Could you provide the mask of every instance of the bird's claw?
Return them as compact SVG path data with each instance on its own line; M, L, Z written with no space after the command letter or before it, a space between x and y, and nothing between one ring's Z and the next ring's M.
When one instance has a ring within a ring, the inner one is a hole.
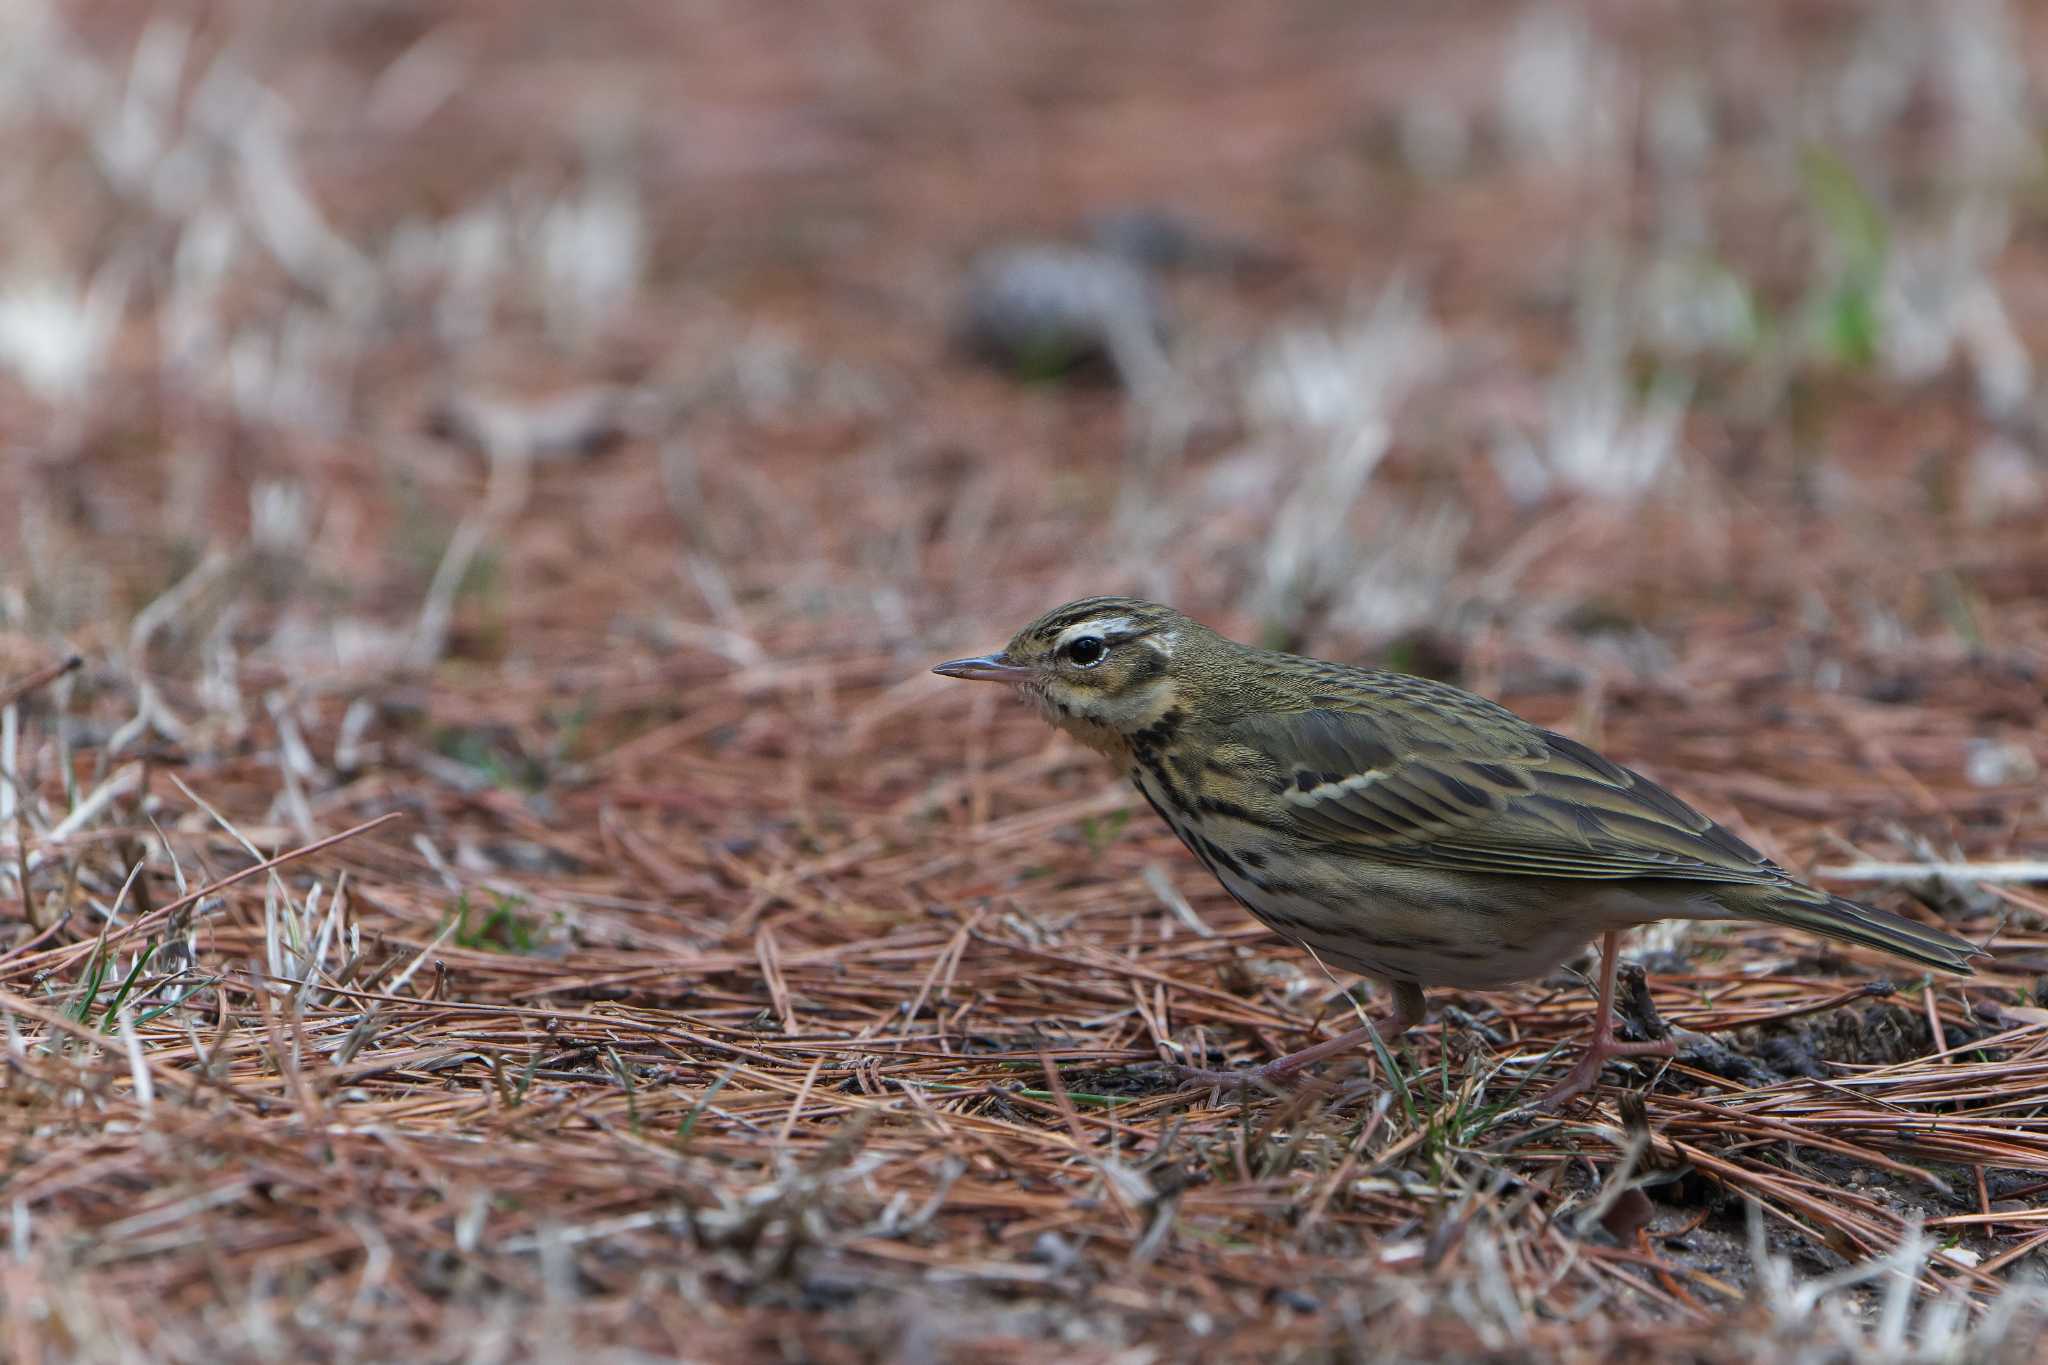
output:
M1288 1083L1299 1081L1299 1073L1291 1071L1276 1071L1269 1065L1238 1068L1205 1068L1182 1064L1169 1064L1168 1070L1189 1089L1214 1088L1229 1090L1246 1089L1279 1094Z
M1529 1104L1528 1109L1540 1112L1555 1112L1568 1101L1586 1092L1596 1083L1606 1062L1610 1060L1643 1056L1669 1058L1677 1051L1677 1040L1668 1038L1649 1042L1624 1042L1604 1034L1595 1038L1581 1057L1563 1079Z

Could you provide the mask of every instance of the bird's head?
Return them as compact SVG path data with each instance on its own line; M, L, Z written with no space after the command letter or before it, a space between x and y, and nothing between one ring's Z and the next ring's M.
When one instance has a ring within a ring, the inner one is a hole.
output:
M1094 597L1073 602L1042 615L1019 631L999 653L944 662L933 669L943 676L1009 683L1036 699L1048 720L1097 749L1111 753L1174 707L1191 665L1223 643L1220 637L1168 607L1132 598Z

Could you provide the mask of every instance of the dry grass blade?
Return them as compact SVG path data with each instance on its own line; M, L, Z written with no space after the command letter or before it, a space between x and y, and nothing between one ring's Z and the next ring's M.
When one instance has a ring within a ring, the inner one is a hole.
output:
M82 667L82 656L72 655L38 669L13 683L0 686L0 710L11 706L39 691L55 680Z

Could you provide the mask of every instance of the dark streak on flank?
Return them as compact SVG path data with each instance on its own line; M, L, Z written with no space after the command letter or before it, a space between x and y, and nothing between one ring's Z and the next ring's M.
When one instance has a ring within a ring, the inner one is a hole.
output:
M1158 784L1166 801L1175 811L1184 815L1193 816L1193 808L1169 775L1163 762L1149 749L1136 750L1137 760L1153 777Z
M1251 824L1263 824L1252 811L1241 805L1222 798L1203 796L1197 801L1197 808L1200 813L1228 818Z
M1152 794L1137 770L1133 769L1131 775L1133 784L1158 816L1181 841L1200 858L1214 875L1215 867L1203 853L1198 838L1176 821ZM1154 773L1164 784L1164 780L1155 768ZM1169 787L1169 800L1172 791Z
M1178 733L1185 719L1185 714L1178 706L1170 708L1151 724L1132 733L1129 738L1130 745L1141 753L1163 747L1171 742ZM1155 655L1154 659L1158 669L1163 669L1165 663Z
M1233 897L1261 922L1284 933L1289 930L1302 931L1311 927L1308 921L1289 912L1268 908L1257 907L1233 893Z
M1360 947L1384 950L1399 950L1410 946L1407 940L1384 939L1359 926L1347 925L1344 930L1346 941L1341 945L1331 942L1326 950L1336 950L1346 954L1354 952ZM1331 931L1331 926L1325 924L1319 928L1326 937Z
M1196 834L1195 839L1201 850L1206 853L1205 861L1241 879L1247 879L1247 872L1241 863L1213 841Z

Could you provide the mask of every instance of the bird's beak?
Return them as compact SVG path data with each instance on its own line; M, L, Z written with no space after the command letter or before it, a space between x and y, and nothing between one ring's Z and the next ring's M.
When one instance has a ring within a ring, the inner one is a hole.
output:
M1009 663L1001 653L947 661L934 666L932 672L948 677L975 680L987 680L1016 684L1031 680L1033 673L1032 669Z

